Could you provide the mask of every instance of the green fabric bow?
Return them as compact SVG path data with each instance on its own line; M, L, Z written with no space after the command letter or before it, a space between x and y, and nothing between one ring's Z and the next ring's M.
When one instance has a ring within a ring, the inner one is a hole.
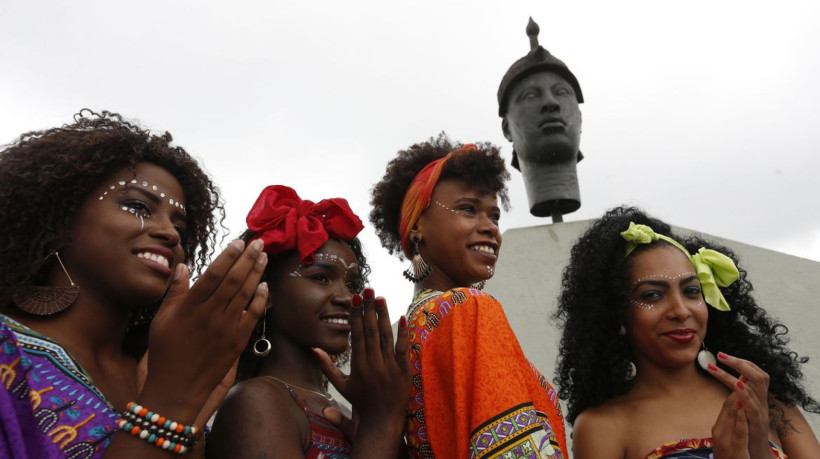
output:
M727 287L739 278L739 272L732 259L725 255L712 249L700 248L696 254L692 255L678 242L667 236L655 233L653 229L648 226L630 222L629 228L621 234L622 238L627 241L627 247L625 257L630 255L638 245L650 244L660 239L665 241L678 248L687 255L694 267L701 284L703 295L707 304L721 311L728 311L730 308L722 293L718 287Z

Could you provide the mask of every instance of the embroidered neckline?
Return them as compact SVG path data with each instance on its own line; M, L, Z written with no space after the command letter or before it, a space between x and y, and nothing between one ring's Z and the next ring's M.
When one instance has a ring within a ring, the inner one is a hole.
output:
M442 294L444 292L433 289L421 289L414 294L411 304L408 309L406 317L410 320L418 309L424 304L434 297Z
M4 314L0 314L0 319L8 325L14 332L18 334L20 345L35 351L45 352L65 368L76 376L79 381L102 400L112 412L117 412L113 405L94 383L92 377L82 366L64 347L48 336L34 330Z

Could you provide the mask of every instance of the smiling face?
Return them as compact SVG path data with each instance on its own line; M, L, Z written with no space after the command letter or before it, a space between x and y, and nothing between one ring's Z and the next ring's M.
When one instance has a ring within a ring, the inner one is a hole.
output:
M185 254L180 242L185 233L186 221L184 210L185 195L177 179L166 170L152 163L139 162L133 170L124 167L102 182L85 200L72 221L70 244L65 248L62 257L70 274L81 289L81 295L98 295L107 300L144 305L157 301L163 296L171 280L174 267L185 260ZM58 267L52 270L52 279L58 280L64 277Z
M630 259L631 271L629 278L627 314L627 335L635 362L640 371L641 365L653 365L665 367L680 367L694 362L706 333L708 314L698 278L688 257L680 249L659 242L655 247L634 254Z
M330 354L341 354L347 349L350 331L349 318L353 295L362 291L362 282L356 256L351 248L345 243L331 239L316 251L314 264L300 266L298 254L295 250L277 260L277 266L272 271L269 318L268 325L274 349L285 340L291 345L304 348L318 347Z
M422 240L419 247L422 257L433 269L429 278L422 282L423 287L444 291L457 287L466 287L480 281L489 279L493 275L502 240L499 227L500 210L496 196L481 193L470 187L463 181L456 179L445 179L437 184L432 195L430 204L420 217L410 236L419 235Z
M578 101L571 85L560 75L547 71L541 71L526 76L516 83L510 94L507 110L502 126L505 137L513 143L520 161L542 163L575 161L580 147L581 117Z

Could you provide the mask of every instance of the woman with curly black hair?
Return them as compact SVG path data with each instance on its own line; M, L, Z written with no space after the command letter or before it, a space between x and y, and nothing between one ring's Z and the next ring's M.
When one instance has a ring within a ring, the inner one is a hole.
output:
M557 317L563 324L557 375L560 397L568 400L568 421L574 425L573 448L576 458L748 457L752 458L791 457L820 458L820 445L798 407L820 413L820 406L802 386L800 365L808 361L787 348L787 330L756 304L745 271L736 267L736 255L727 248L696 237L682 237L672 234L668 225L633 207L620 207L611 210L593 224L572 248L570 262L564 271ZM710 350L719 351L716 359Z
M395 458L400 444L410 386L406 323L401 320L395 347L386 303L383 297L376 298L372 288L365 288L370 270L357 236L364 226L343 198L333 198L314 202L302 199L289 186L273 185L263 189L247 217L248 229L242 236L244 241L262 240L270 260L262 278L270 287L270 305L252 336L240 360L239 377L242 381L232 389L215 418L208 457L237 459L248 458ZM344 429L337 426L342 408L327 391L322 371L352 405L357 417L357 428ZM346 378L332 362L329 355L346 355L350 344L352 348L351 374Z
M452 142L443 134L399 152L388 165L384 177L372 190L372 211L370 216L383 245L389 252L413 260L405 276L417 286L408 314L410 356L413 372L413 391L407 414L406 436L412 457L431 458L535 457L566 458L564 425L555 393L546 380L526 359L499 302L481 290L485 281L492 277L501 245L499 200L504 207L509 206L505 182L510 178L497 147L488 143L464 145Z
M170 452L203 457L204 449L196 446L202 427L226 393L232 379L231 369L266 304L268 290L257 285L267 260L260 245L234 241L189 288L189 269L200 273L213 250L216 225L223 214L217 187L183 148L171 145L171 134L156 136L114 113L83 111L67 126L24 134L0 152L0 340L0 456L18 458L167 457Z

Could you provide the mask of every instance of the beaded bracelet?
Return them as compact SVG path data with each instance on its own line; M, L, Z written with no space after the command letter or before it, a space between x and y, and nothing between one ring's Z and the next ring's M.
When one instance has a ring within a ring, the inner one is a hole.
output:
M196 436L200 430L194 425L188 426L172 421L133 402L129 402L126 408L117 424L120 429L140 438L160 448L179 454L185 454L196 442Z
M165 449L175 450L176 445L180 445L180 450L185 449L189 449L194 443L192 440L175 432L170 432L146 420L140 418L135 414L128 412L124 412L121 421L123 430L128 430L129 433ZM167 447L164 447L165 441L169 441ZM159 438L163 440L158 442Z

